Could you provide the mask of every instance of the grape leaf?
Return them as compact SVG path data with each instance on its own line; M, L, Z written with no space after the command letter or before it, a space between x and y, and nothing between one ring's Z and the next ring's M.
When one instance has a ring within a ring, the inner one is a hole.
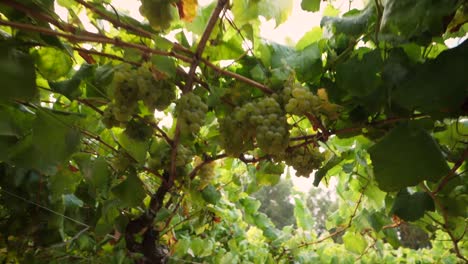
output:
M468 74L465 72L468 67L468 61L464 58L468 58L468 41L465 41L455 48L443 51L435 60L429 60L415 69L415 70L407 74L408 78L401 83L397 87L392 93L392 98L396 104L410 110L418 110L442 117L455 115L462 111L461 107L466 96L466 83L468 83Z
M314 12L319 11L320 7L320 4L321 0L302 0L301 3L301 8L306 11L309 11Z
M362 60L361 60L356 56L337 66L336 73L336 84L342 91L346 92L355 97L363 97L369 95L377 89L381 82L379 74L382 63L381 55L379 50L375 50L364 54Z
M34 65L31 56L14 48L6 42L2 42L0 45L0 78L2 81L2 87L0 90L0 101L12 99L19 99L30 100L37 94L36 82L35 84L36 77Z
M136 174L130 173L125 180L113 188L112 192L117 198L123 202L124 206L132 207L140 205L146 195L145 189L143 188L143 184Z
M215 204L221 199L221 195L219 191L212 185L211 184L209 185L203 189L201 193L203 198L207 203L211 204Z
M388 133L381 141L377 143L368 150L373 164L375 177L380 189L387 192L396 191L408 186L413 186L424 180L436 181L448 173L449 168L438 146L432 137L424 130L416 124L401 124Z
M347 231L343 236L343 239L344 245L346 249L357 254L362 254L365 250L367 247L367 242L363 236L360 233Z
M295 201L294 214L296 221L298 227L303 229L304 230L309 230L309 231L313 229L314 221L311 214L309 210L301 199L295 198L294 201Z
M400 218L406 221L415 221L423 217L426 211L434 211L435 209L434 201L432 199L426 192L417 192L412 194L408 193L407 189L405 188L398 193L396 197L390 213L396 215Z
M34 53L36 60L36 65L38 68L38 70L45 79L52 81L64 76L72 69L73 62L68 54L58 49L54 48L47 47L43 47Z

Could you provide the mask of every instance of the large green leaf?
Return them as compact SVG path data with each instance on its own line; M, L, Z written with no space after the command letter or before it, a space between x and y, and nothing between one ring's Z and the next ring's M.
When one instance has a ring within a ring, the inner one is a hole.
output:
M425 180L436 181L448 173L449 168L438 146L432 137L426 131L415 124L401 124L388 133L384 138L369 149L370 155L374 169L375 178L378 182L379 188L385 191L397 191L408 186L413 186Z
M0 90L0 102L5 100L14 99L30 100L35 97L37 93L36 83L36 76L33 61L30 55L13 48L11 44L7 42L0 42L0 79L2 82Z
M68 74L72 67L73 62L69 55L63 51L55 48L43 47L34 53L36 60L36 65L38 70L45 79L53 81Z
M382 33L391 34L400 38L407 38L416 37L425 34L429 34L429 36L442 33L445 31L446 21L447 18L454 13L457 7L462 2L455 0L421 0L417 1L405 0L388 0L382 1L383 7L383 12L381 22L381 29Z
M423 64L418 66L413 72L408 73L408 78L399 85L392 93L392 98L395 103L410 110L417 110L440 116L452 116L460 113L467 93L466 83L468 83L468 74L465 73L468 66L468 41L465 40L463 43L455 48L443 51L436 59L430 60Z
M72 153L78 150L78 147L80 143L80 133L76 126L76 117L68 114L60 114L44 109L39 109L36 113L37 116L33 124L33 132L32 137L33 145L42 155L36 158L45 163L49 163L58 164L68 159Z
M361 60L356 56L337 66L336 73L336 84L342 91L356 97L363 97L368 95L375 91L379 87L381 80L379 74L382 63L381 55L379 49L365 54Z
M124 181L119 184L112 189L112 193L120 200L121 200L124 206L132 207L140 205L146 195L145 189L143 187L143 183L135 173L129 173Z
M408 193L407 189L402 189L398 194L395 199L393 206L391 210L391 213L396 215L400 218L406 221L415 221L423 217L426 211L434 211L435 207L434 202L430 195L425 192L417 192L412 194Z

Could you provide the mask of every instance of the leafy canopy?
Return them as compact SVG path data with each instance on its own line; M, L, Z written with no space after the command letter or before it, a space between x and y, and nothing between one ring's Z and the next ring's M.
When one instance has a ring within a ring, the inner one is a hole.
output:
M301 0L302 10L324 13L320 27L311 28L294 47L266 41L259 37L260 17L281 24L292 14L293 0L219 0L200 7L195 0L142 0L138 3L144 22L131 17L108 0L70 0L20 1L10 0L0 2L0 262L17 263L260 263L404 263L417 259L419 263L452 263L467 261L466 227L468 195L466 169L468 134L467 112L468 52L467 29L468 5L466 1L400 0L371 0L363 10L351 9L344 13L333 7L333 1ZM265 195L254 195L264 187L277 185L286 168L303 177L314 177L314 186L335 185L333 211L317 216L312 205L321 206L323 197L308 203L299 195L281 198L290 215L283 215L281 229L262 210L258 197L276 207ZM431 239L428 247L417 252L400 244L399 231L407 233L408 222ZM459 40L458 46L446 46L451 37ZM67 11L66 18L57 15L58 6Z

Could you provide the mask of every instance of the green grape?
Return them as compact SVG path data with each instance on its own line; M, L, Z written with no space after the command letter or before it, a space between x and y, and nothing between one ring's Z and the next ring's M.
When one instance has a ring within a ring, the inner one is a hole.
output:
M126 128L124 132L131 138L140 141L144 141L148 139L152 136L153 130L150 126L141 120L133 119L126 124Z
M254 102L250 102L240 107L236 107L232 114L228 115L220 121L221 145L225 148L227 155L237 156L253 147L252 143L255 137L258 146L266 153L271 154L282 152L287 148L289 140L289 131L286 119L279 103L273 97L265 97Z
M149 168L156 170L164 169L165 170L170 170L171 164L171 160L172 148L167 142L163 140L158 139L153 141L149 151L150 155L150 159L147 162ZM177 167L182 167L190 163L193 158L193 154L190 149L182 145L178 145L176 158L175 163Z
M314 148L310 145L302 147L294 148L289 151L287 151L275 156L275 159L284 160L286 164L293 167L296 171L296 175L301 176L308 177L316 169L320 168L321 164L325 159L324 154L320 152L317 148Z
M142 4L139 9L140 13L147 18L150 24L154 29L159 30L165 30L170 28L172 22L177 16L177 8L171 4L175 1L149 0L142 0Z
M155 80L151 71L151 64L144 64L137 70L137 74L136 81L138 86L138 90L139 98L141 98L146 106L152 111L156 109L160 111L166 109L175 98L175 85L167 80Z
M114 75L112 83L113 93L113 98L117 104L121 105L130 106L134 105L138 100L138 94L139 96L137 82L135 76L135 72L129 65L124 65L114 72Z
M215 171L216 163L217 162L213 161L205 164L198 170L197 175L200 179L200 182L199 189L203 189L208 185L209 185L214 178L215 176ZM196 156L195 159L195 166L197 166L203 163L203 161L200 157Z
M194 134L198 133L201 126L203 126L206 113L208 109L207 105L202 101L200 97L195 94L191 92L192 93L185 94L176 102L175 115L180 123L181 131L185 132L186 131L190 132Z
M302 115L306 113L317 113L320 107L320 99L305 87L299 85L295 85L292 87L285 87L283 90L283 94L286 98L286 102L285 109L288 113L296 115Z
M248 150L253 148L253 141L254 131L241 122L236 121L233 115L228 115L219 120L220 144L224 149L227 155L237 157L244 152Z

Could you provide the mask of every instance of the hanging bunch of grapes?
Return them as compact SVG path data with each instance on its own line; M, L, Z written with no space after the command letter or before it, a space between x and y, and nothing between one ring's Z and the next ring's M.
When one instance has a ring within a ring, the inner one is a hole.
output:
M233 147L237 150L245 149L251 141L252 137L255 137L258 147L268 154L273 154L282 152L287 148L289 140L289 128L286 119L279 103L271 97L265 97L254 102L250 102L242 106L235 109L232 117L225 118L221 123L220 128L222 135L222 144L227 150ZM244 131L234 133L228 129L236 129L236 127ZM242 143L240 146L236 145Z
M292 114L300 116L306 113L310 113L314 114L318 113L321 105L321 101L319 97L313 94L313 92L301 85L295 84L293 85L284 87L283 92L283 96L285 103L285 108L286 112Z
M275 156L275 160L283 160L288 165L293 167L296 171L296 175L301 176L308 177L312 172L320 167L325 158L324 154L320 152L318 148L315 147L311 144L305 146L288 149L288 150Z
M180 123L180 127L182 132L189 132L195 134L199 132L200 128L204 123L206 114L208 110L207 106L202 100L199 96L192 92L180 96L176 103L175 111L175 115Z
M138 102L142 101L151 113L155 110L165 110L175 98L175 85L166 79L156 80L153 75L151 64L146 63L137 69L132 68L130 65L121 65L114 73L113 79L108 91L108 93L112 100L104 111L102 121L107 128L111 128L117 126L122 126L127 127L133 116L138 113Z

